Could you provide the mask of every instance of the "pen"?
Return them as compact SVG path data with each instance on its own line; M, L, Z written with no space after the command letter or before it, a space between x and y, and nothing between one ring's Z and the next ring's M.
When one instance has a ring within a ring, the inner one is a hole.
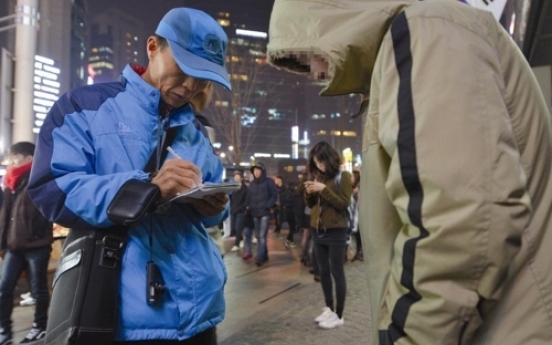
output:
M175 158L183 160L182 159L182 157L177 154L171 146L168 146L167 149ZM202 175L200 170L200 176L202 179Z
M168 146L167 149L172 155L179 159L182 159L182 157L181 157L173 150L171 146Z

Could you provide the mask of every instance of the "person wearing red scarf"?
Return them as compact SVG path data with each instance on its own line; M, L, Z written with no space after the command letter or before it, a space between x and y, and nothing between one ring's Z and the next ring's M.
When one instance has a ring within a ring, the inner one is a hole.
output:
M2 275L0 279L0 345L11 344L12 340L11 330L12 322L11 317L14 300L14 291L21 274L25 269L30 279L31 293L36 300L34 320L30 332L20 344L33 344L45 336L49 298L49 293L47 285L47 270L53 238L52 232L53 228L52 223L42 216L29 197L27 191L35 147L34 143L26 142L19 142L10 147L10 165L4 180L6 187L3 193L3 201L0 210L0 251L4 256Z
M7 173L5 177L5 184L11 191L15 191L16 188L19 181L22 176L30 172L32 165L32 161L26 163L22 163L22 165L16 166L11 166L7 169ZM31 157L32 160L32 156L28 156L25 158Z

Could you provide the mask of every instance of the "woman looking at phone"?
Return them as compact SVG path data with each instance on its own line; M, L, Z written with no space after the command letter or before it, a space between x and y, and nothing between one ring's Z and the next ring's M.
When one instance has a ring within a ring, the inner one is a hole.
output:
M346 281L344 271L344 262L349 223L348 225L347 210L350 203L352 191L352 181L350 173L346 171L341 171L341 155L330 145L324 141L314 145L309 154L308 167L309 181L305 182L305 195L307 204L311 209L311 224L314 242L314 248L319 266L321 283L326 305L321 314L315 318L321 328L330 329L344 325L343 313L346 293ZM333 289L335 283L336 299L334 306Z

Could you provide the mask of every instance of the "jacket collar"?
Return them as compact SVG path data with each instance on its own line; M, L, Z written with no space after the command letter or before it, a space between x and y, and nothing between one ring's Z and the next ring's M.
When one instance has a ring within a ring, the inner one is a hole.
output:
M119 77L119 82L123 83L126 89L137 101L146 112L155 116L159 116L159 106L161 99L160 91L142 79L141 74L145 71L144 67L134 64L128 64ZM194 119L193 111L190 105L187 105L181 108L172 110L170 113L170 127L185 125Z

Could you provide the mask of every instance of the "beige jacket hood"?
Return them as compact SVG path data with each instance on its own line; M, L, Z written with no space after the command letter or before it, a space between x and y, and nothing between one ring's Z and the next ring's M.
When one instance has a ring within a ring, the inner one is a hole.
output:
M369 94L370 82L376 57L383 38L396 14L405 6L415 1L349 0L276 0L271 17L269 31L268 58L271 65L301 74L297 64L290 63L290 56L309 52L322 54L329 62L331 81L321 92L321 96L333 96L354 93Z

